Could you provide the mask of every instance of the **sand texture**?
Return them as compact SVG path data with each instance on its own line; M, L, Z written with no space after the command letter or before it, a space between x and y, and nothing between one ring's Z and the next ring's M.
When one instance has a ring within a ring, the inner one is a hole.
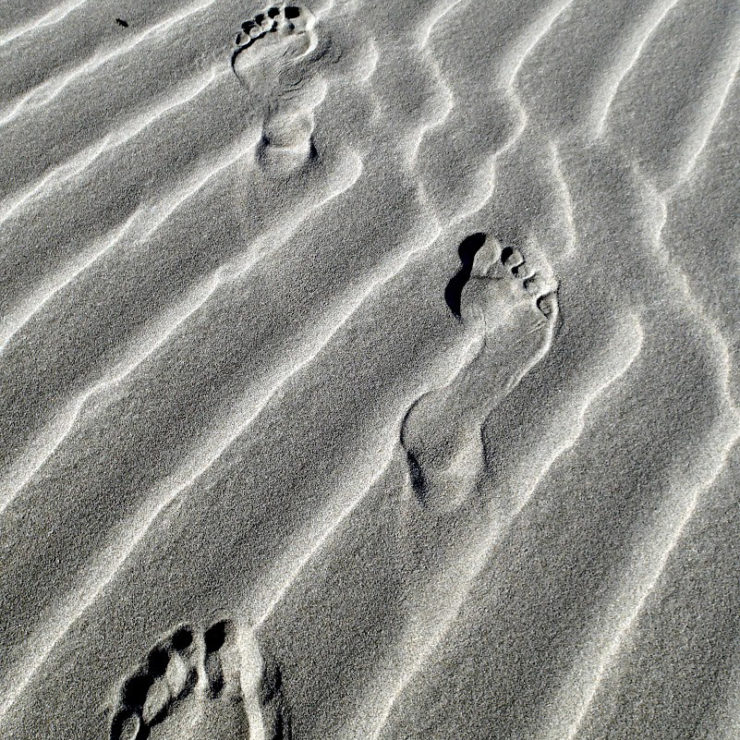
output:
M740 327L740 5L737 0L321 0L263 6L229 0L0 0L0 738L4 740L611 740L740 738Z

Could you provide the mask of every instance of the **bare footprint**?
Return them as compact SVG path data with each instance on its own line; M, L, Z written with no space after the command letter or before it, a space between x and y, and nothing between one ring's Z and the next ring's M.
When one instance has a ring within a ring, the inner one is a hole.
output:
M543 260L534 268L517 249L504 248L481 233L464 240L460 250L462 268L447 287L446 298L453 312L460 316L463 324L479 340L479 348L472 360L464 364L449 385L422 395L409 409L402 423L401 442L407 457L411 489L422 506L441 511L453 510L472 494L485 468L485 452L481 426L490 413L543 357L551 345L558 323L557 285Z
M184 625L159 642L136 669L123 681L112 717L110 740L286 740L290 737L289 714L283 695L279 672L273 662L266 667L253 631L230 620L220 620L201 632Z
M263 133L255 153L257 162L263 169L281 174L293 171L316 158L317 152L313 139L314 120L312 110L324 97L323 80L316 77L313 64L301 63L317 46L316 19L307 7L295 4L272 5L242 23L231 58L232 69L246 91L249 109L261 111L263 118Z

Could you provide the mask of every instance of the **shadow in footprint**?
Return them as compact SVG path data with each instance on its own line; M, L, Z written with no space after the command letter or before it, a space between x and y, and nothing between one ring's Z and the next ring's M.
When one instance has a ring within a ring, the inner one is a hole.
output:
M220 695L224 687L225 679L221 658L219 652L226 642L228 632L233 629L231 623L226 619L213 625L204 632L204 663L206 675L208 679L208 689L211 696L216 697Z
M448 306L455 317L460 319L461 299L463 288L470 278L475 256L485 243L487 237L483 232L477 232L466 237L458 247L458 251L461 267L448 283L445 289L445 299Z
M424 508L427 504L426 487L426 483L422 469L405 436L408 418L409 418L420 399L418 399L409 408L404 417L401 426L400 440L406 455L409 472L411 487L417 499Z
M273 5L241 23L241 31L236 35L234 48L231 57L231 67L236 76L241 79L235 63L240 55L257 44L261 47L270 43L262 40L269 38L282 41L289 39L310 38L315 19L309 11L296 5L290 5L281 7ZM306 48L311 48L309 42Z
M263 716L268 718L265 728L266 736L270 740L291 740L292 736L290 711L283 694L282 676L280 668L276 663L271 661L264 666L260 690L260 702L263 708Z

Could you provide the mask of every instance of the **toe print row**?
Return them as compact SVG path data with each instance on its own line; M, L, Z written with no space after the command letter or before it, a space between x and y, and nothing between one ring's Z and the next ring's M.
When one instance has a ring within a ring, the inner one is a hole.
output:
M124 681L119 693L118 707L114 714L111 729L111 740L142 738L148 737L150 728L163 720L178 702L186 698L191 692L197 680L195 657L196 649L193 630L188 626L182 626L156 644L141 663Z
M313 15L306 9L297 5L274 5L258 13L252 18L245 21L241 24L241 30L237 35L235 41L235 48L232 53L231 61L232 69L236 72L235 65L236 59L240 54L253 46L269 35L278 39L304 34L312 29L314 21Z
M548 319L554 318L557 306L556 293L552 288L552 280L545 280L535 271L530 268L520 251L515 248L507 247L502 250L501 257L501 262L510 272L511 276L522 281L522 285L527 292L535 298L536 306L541 313Z
M187 737L207 738L224 736L235 737L262 737L287 740L290 736L290 714L283 696L279 667L273 661L267 666L262 659L258 643L251 629L241 629L233 620L221 620L200 631L186 625L179 627L158 642L120 685L110 725L110 740L144 740L155 737L171 740Z

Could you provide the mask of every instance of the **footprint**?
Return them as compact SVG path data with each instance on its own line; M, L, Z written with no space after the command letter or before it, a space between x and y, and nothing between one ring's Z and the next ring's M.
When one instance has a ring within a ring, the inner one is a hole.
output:
M313 110L326 94L325 84L313 63L302 63L317 46L316 19L308 9L299 5L287 4L270 6L242 24L231 59L232 69L247 93L247 101L250 111L257 111L263 116L262 137L254 152L257 163L263 170L279 175L285 175L309 164L319 156L313 139L314 123Z
M448 285L445 294L448 305L477 343L478 350L471 360L465 361L449 385L422 395L406 413L401 426L401 443L406 455L411 489L421 506L441 511L454 510L473 493L485 469L486 459L482 430L485 420L521 380L545 355L552 343L558 324L557 285L543 258L535 268L516 248L502 248L496 241L478 232L464 240L459 249L462 267Z
M263 60L273 52L281 56L289 55L295 58L306 54L317 45L314 31L315 17L307 8L299 5L275 5L267 8L241 24L241 30L236 36L234 49L231 56L231 68L242 81L247 76L251 68Z
M279 671L273 662L266 668L254 632L230 620L220 620L201 632L187 626L180 627L155 645L144 660L123 681L112 717L110 733L111 740L222 740L246 739L255 740L287 740L290 736L289 713L283 694Z

